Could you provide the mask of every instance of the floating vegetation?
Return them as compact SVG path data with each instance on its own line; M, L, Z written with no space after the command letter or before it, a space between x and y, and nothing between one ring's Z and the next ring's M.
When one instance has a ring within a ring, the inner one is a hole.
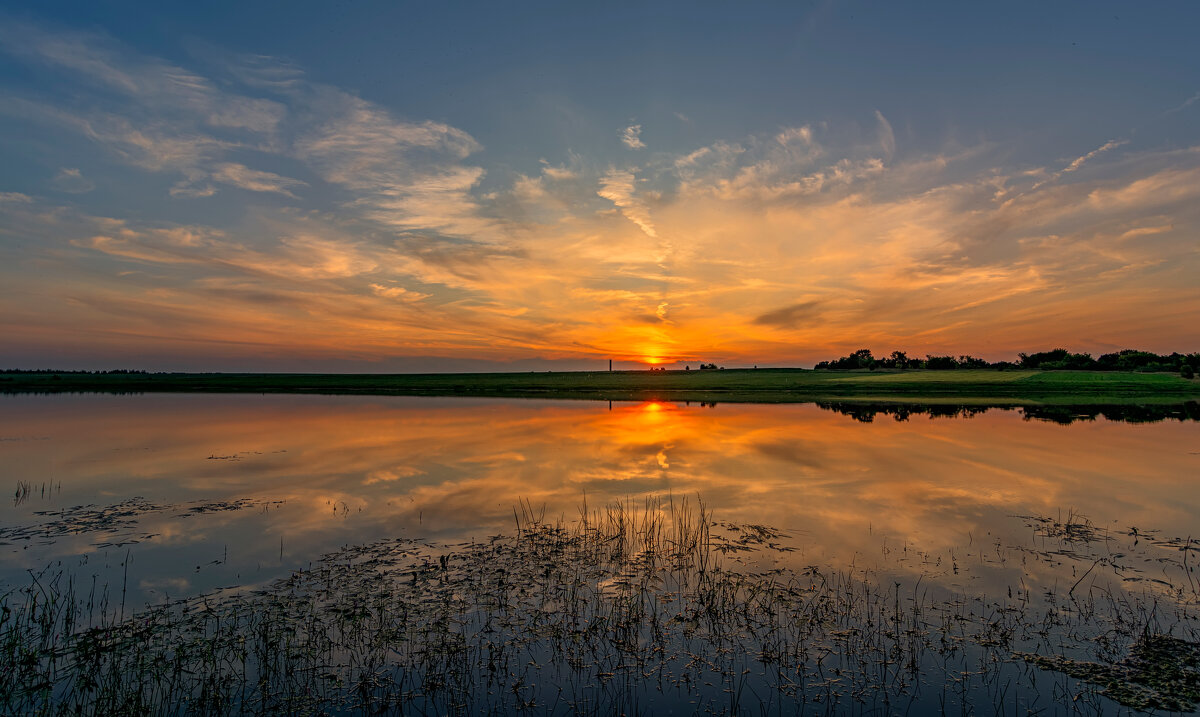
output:
M1130 656L1114 664L1106 664L1072 659L1057 655L1047 656L1018 652L1013 655L1044 670L1060 672L1101 688L1101 693L1123 705L1141 710L1160 709L1176 712L1192 711L1200 701L1200 644L1162 635L1146 634L1132 646Z
M206 594L153 607L127 618L94 588L84 595L68 573L34 574L30 584L0 595L0 712L25 714L199 713L644 714L672 711L693 713L970 712L985 706L1006 712L1114 711L1114 706L1190 710L1197 705L1197 593L1187 585L1138 593L1121 590L1122 561L1085 518L1030 519L1038 528L1034 549L1023 546L1021 564L1071 560L1115 580L1111 584L1029 585L1003 596L966 593L946 583L953 558L921 557L929 572L907 576L870 569L791 565L795 539L768 526L717 522L701 502L657 498L581 510L577 521L549 521L527 503L514 509L514 530L479 541L445 544L398 538L342 549L264 588ZM1014 579L1023 584L1033 573L1017 569ZM1136 550L1162 548L1146 540Z
M283 502L257 499L240 499L229 501L198 501L180 504L155 504L141 497L135 497L108 506L80 505L58 510L35 511L32 515L52 518L41 523L19 526L0 526L0 544L16 541L52 541L65 536L95 533L103 534L106 539L93 544L98 547L119 546L139 543L153 538L155 534L138 530L138 522L143 516L153 513L173 513L175 517L187 517L198 514L239 510L252 507L269 507Z

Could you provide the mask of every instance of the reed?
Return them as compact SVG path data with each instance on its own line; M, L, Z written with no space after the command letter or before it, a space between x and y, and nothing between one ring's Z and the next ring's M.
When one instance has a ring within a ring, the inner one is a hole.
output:
M1115 575L1109 537L1070 512L1065 519L1025 518L1037 534L1028 546L997 546L991 559L1030 564L1069 559L1096 567L1073 585L1023 587L1006 595L964 594L938 580L960 556L921 556L930 580L886 570L792 565L796 539L768 526L719 523L701 500L666 495L589 507L584 499L574 520L552 519L527 501L514 507L514 529L479 542L433 544L402 537L339 550L262 589L195 596L124 615L116 589L82 589L68 572L45 570L0 596L0 710L11 714L374 713L433 714L505 713L570 714L870 712L1024 710L1194 709L1199 595L1173 566L1168 587L1148 580L1124 592L1098 578ZM1148 560L1195 545L1147 537L1137 535Z

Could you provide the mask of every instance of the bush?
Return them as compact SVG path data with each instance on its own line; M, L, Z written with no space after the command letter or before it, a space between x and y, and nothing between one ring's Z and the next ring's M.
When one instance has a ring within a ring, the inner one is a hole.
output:
M1180 369L1180 376L1185 379L1192 379L1194 376L1194 370L1192 366L1188 364L1183 364Z

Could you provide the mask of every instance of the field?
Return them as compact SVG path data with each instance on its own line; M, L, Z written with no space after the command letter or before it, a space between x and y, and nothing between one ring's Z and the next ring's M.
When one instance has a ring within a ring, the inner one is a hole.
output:
M527 397L608 400L732 401L743 402L798 402L827 399L926 401L980 399L992 403L1084 404L1136 402L1176 402L1200 397L1200 381L1186 380L1172 374L1099 372L966 370L946 371L815 371L800 369L734 369L699 371L653 371L424 374L156 374L0 373L0 393L82 392L215 392Z

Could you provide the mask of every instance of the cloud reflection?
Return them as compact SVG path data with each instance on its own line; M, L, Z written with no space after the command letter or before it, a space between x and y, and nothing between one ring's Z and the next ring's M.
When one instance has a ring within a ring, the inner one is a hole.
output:
M771 524L795 532L805 555L834 561L871 560L881 541L936 553L994 536L1019 541L1014 516L1074 511L1108 527L1151 526L1184 536L1200 506L1183 483L1195 472L1197 457L1186 450L1193 427L1179 423L1137 425L1100 421L1068 425L1024 421L1016 412L992 412L968 418L864 423L809 405L722 405L715 408L667 403L588 403L281 396L185 396L77 396L8 398L0 418L1 481L53 478L64 483L56 504L107 503L137 495L159 504L242 498L287 502L264 513L233 512L180 524L156 513L144 519L157 544L195 548L227 540L239 559L277 564L281 553L314 557L338 545L398 535L478 539L511 527L513 506L522 501L545 507L548 516L575 518L584 495L592 506L653 495L701 496L721 520ZM92 538L84 535L64 540L55 550L86 554ZM11 511L44 509L35 501Z

